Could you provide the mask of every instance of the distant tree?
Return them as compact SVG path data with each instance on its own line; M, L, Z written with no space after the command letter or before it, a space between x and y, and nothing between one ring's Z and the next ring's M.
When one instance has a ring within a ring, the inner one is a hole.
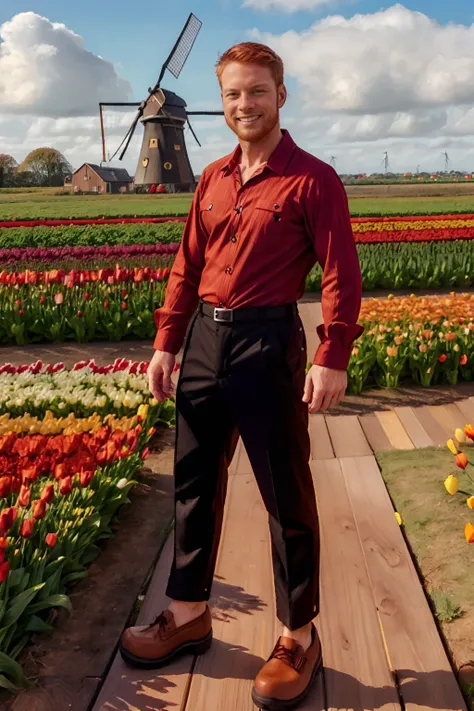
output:
M14 183L14 175L17 164L16 160L12 156L8 154L0 154L0 187L11 187Z
M60 152L53 148L43 147L31 151L19 167L20 172L27 172L33 175L33 184L40 187L44 187L48 186L53 187L62 185L66 176L72 172L72 167L66 159Z

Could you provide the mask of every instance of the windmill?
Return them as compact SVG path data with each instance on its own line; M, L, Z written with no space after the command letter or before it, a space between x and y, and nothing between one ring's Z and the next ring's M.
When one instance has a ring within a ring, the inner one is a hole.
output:
M449 167L450 159L448 155L447 151L443 152L440 154L443 155L445 159L445 171L443 172L448 173L449 171Z
M196 141L200 144L189 120L190 115L209 115L224 116L224 111L187 111L185 100L173 92L161 88L161 82L167 68L177 79L189 55L202 25L201 21L191 13L166 61L163 65L155 86L148 89L148 97L141 102L100 103L100 113L103 153L103 160L106 161L105 140L103 117L103 106L138 106L138 111L121 144L109 160L112 160L121 151L119 160L123 160L139 122L144 126L143 141L135 175L135 186L141 189L160 184L167 185L171 192L184 191L194 191L196 184L188 154L184 137L184 128L187 123Z
M382 162L384 165L385 173L388 173L389 165L389 161L388 154L387 150L384 154L384 158Z
M336 158L335 156L331 156L330 159L330 164L336 171Z

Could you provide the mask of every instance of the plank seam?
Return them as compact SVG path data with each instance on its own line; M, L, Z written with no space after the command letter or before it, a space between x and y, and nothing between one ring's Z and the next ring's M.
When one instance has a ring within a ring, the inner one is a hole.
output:
M380 634L389 673L393 680L397 693L402 711L405 711L405 705L401 697L400 688L388 651L388 647L386 641L374 591L372 578L369 567L358 521L353 505L352 499L347 484L346 473L341 459L339 462L343 477L344 485L350 505L351 510L359 542L363 555L364 563L369 583L375 611L376 611ZM381 477L383 481L378 463L375 457L371 455L375 461Z

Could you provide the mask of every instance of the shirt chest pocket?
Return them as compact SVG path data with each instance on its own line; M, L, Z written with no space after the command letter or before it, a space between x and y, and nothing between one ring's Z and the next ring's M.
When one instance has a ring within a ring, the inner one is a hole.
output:
M201 201L200 210L200 221L208 236L212 237L216 232L220 232L228 226L230 221L234 218L236 213L233 211L233 207L230 202L208 197Z
M266 235L270 237L277 236L286 230L291 222L291 213L290 206L286 203L266 200L264 201L258 201L255 206L254 215L255 224L254 227L259 234Z

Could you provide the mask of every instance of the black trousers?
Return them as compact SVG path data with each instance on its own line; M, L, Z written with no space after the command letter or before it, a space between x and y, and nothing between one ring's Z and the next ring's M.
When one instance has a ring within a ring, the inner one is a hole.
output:
M175 553L166 594L173 599L191 602L209 600L222 525L228 470L240 434L243 440L269 519L278 618L287 627L294 630L310 622L319 612L319 568L320 550L319 527L315 496L309 464L308 405L302 402L306 361L306 344L304 330L295 303L288 316L279 319L239 323L218 323L198 309L189 324L176 394L175 503Z

